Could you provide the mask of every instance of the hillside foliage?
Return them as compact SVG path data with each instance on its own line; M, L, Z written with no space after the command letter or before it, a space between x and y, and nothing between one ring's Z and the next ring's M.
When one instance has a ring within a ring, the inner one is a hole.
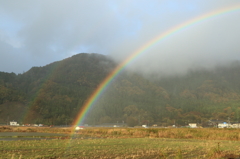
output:
M156 124L162 126L176 125L183 126L190 122L195 122L206 126L209 119L217 119L226 121L229 117L232 122L236 122L239 120L240 106L240 62L235 62L227 66L219 66L212 70L208 70L202 69L189 71L186 75L180 75L151 79L151 80L137 73L126 70L123 70L108 86L93 105L84 123L91 125L96 125L106 123L126 123L130 126L140 125L144 124L151 125ZM13 73L0 72L0 123L6 123L11 120L15 120L21 123L38 123L50 125L68 125L72 123L86 101L104 79L117 65L113 60L103 55L81 53L60 61L52 63L43 67L34 67L22 74L17 75Z

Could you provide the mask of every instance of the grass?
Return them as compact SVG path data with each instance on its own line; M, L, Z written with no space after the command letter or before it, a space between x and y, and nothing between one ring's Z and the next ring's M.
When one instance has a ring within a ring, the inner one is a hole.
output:
M148 129L142 128L93 128L87 128L89 129L84 129L78 132L79 134L86 135L104 137L124 138L125 137L130 138L134 137L139 138L145 137L154 138L168 138L187 139L194 139L215 140L227 140L240 141L240 129L227 129L201 128L197 129L185 128L150 128Z
M239 156L240 148L240 141L222 141L210 140L178 139L160 139L138 138L130 138L122 139L116 138L118 139L90 139L58 140L40 140L30 141L26 140L14 141L1 141L1 149L0 157L3 158L70 158L138 158L205 158L222 158L227 157L234 154L235 157Z
M166 138L189 139L194 139L215 140L223 140L240 141L240 129L228 129L206 128L200 128L196 129L186 128L147 128L149 129L141 128L96 128L92 127L94 128L88 128L78 131L78 134L88 136L111 138L140 138L144 137L155 138ZM11 127L3 126L1 127L0 128L0 132L37 132L52 133L71 134L72 132L72 128L60 128L38 127Z
M29 158L62 158L66 159L79 158L112 158L116 159L127 158L150 158L148 159L157 158L172 158L176 159L191 158L211 158L235 158L240 157L240 143L239 138L240 130L236 129L189 129L185 128L179 129L146 129L124 128L86 128L74 134L80 136L87 136L90 138L74 138L72 139L64 136L56 139L46 140L48 139L40 140L29 140L7 141L0 141L0 158L20 159ZM72 129L50 128L31 128L31 131L36 132L45 132L70 134ZM11 131L23 132L29 128L12 128ZM4 128L5 131L8 128Z

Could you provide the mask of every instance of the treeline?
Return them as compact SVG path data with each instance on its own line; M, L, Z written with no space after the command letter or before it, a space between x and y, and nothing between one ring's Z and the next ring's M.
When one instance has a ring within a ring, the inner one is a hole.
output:
M155 124L164 126L173 125L185 125L190 122L196 122L207 127L207 120L212 119L227 120L238 121L240 104L239 105L240 93L240 65L238 61L227 66L220 66L213 70L195 70L189 71L186 75L152 79L150 80L136 73L125 70L118 75L95 103L92 108L85 121L86 124L94 125L105 123L126 123L130 126L146 124L151 125ZM106 56L97 54L89 54L81 53L60 61L52 63L43 67L34 67L22 74L6 73L0 71L0 123L5 123L11 120L16 120L22 123L38 123L52 125L56 125L71 124L88 98L102 81L117 65L115 62ZM15 113L18 111L22 113Z

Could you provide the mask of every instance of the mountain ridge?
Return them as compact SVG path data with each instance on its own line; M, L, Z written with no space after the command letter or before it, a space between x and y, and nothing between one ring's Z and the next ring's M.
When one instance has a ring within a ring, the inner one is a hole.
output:
M185 75L172 77L164 77L151 80L138 73L127 70L123 70L111 83L101 96L99 100L95 102L84 123L92 125L111 122L124 121L130 126L145 124L156 124L164 126L176 124L179 125L185 125L187 121L200 123L206 126L209 119L217 119L226 120L229 116L233 121L237 121L239 108L240 94L240 62L235 62L228 66L217 67L213 70L192 70ZM33 67L23 74L19 74L0 72L0 123L5 123L11 120L17 120L22 123L38 123L52 125L56 125L71 124L78 114L80 109L89 97L103 80L118 64L105 55L81 53L65 59L47 65L42 67ZM7 109L7 107L18 111L27 112L25 116L21 112L19 116Z

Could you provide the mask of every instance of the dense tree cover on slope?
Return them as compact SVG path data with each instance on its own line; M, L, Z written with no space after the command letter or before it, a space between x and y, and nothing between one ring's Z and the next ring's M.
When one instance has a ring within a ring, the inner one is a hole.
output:
M202 69L189 71L186 75L158 78L151 80L145 78L139 74L125 70L118 75L101 95L99 99L95 102L89 114L84 122L92 125L106 123L126 123L130 126L145 124L156 124L165 126L170 125L184 125L190 122L196 122L204 125L210 119L227 120L229 116L232 121L237 121L239 116L240 100L240 64L236 62L228 66L222 66L210 71ZM88 98L94 91L105 77L116 67L116 63L104 55L94 54L86 54L82 53L60 61L52 63L43 67L34 67L25 73L21 74L8 73L0 72L0 123L5 123L10 120L17 120L23 123L37 123L58 125L71 124Z

